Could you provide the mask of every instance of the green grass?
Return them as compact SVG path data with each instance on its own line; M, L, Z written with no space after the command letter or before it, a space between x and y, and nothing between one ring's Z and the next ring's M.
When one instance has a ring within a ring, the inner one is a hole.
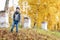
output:
M43 30L38 28L37 31L39 33L46 35L50 35L51 36L52 35L58 38L60 38L60 32L56 31L52 31L48 30L49 31Z
M45 30L38 28L31 28L37 30L37 32L45 35L50 35L51 36L52 35L58 38L60 38L60 32L56 31ZM21 25L19 25L19 29L23 29Z
M53 36L57 38L58 39L59 38L60 40L60 32L56 31L52 31L48 30L49 31L38 28L33 28L29 30L33 30L32 29L37 31L39 33L45 35ZM19 26L19 30L23 30L23 27L22 29L20 24ZM11 27L7 28L8 29L4 28L7 30L9 30L10 32ZM15 31L15 30L14 29L14 31Z

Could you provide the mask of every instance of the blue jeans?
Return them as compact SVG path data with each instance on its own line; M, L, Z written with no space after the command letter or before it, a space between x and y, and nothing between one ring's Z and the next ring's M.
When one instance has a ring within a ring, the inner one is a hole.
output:
M14 27L16 24L16 32L18 32L18 21L14 21L12 25L11 32L13 32Z

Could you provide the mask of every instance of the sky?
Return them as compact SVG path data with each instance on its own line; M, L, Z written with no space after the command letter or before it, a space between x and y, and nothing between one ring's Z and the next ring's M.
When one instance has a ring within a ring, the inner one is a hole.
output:
M9 7L14 6L18 6L18 0L10 0L9 3Z
M17 7L18 5L18 0L9 0L9 5L7 6L12 7L12 6ZM0 11L3 11L5 7L6 0L0 0Z
M0 0L0 11L3 10L4 10L6 0Z

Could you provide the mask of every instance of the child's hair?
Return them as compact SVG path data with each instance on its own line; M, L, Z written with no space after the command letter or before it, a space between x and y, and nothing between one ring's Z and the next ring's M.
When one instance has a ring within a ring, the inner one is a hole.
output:
M20 8L18 7L15 8L20 10Z
M24 17L24 19L28 19L28 17Z

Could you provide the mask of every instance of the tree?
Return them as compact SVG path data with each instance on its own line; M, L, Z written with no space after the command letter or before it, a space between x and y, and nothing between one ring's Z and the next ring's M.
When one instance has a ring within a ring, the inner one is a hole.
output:
M59 20L60 20L60 15L59 14L60 13L60 0L19 0L18 4L19 3L19 6L20 6L21 10L22 13L25 14L26 11L23 11L23 5L21 4L26 1L28 3L28 6L30 7L27 9L28 15L31 19L32 20L32 26L36 20L37 25L39 27L41 26L41 22L46 21L48 22L48 27L50 30L54 30L55 26L57 24L57 22L60 22ZM57 21L57 16L59 20ZM29 9L29 8L31 8Z

